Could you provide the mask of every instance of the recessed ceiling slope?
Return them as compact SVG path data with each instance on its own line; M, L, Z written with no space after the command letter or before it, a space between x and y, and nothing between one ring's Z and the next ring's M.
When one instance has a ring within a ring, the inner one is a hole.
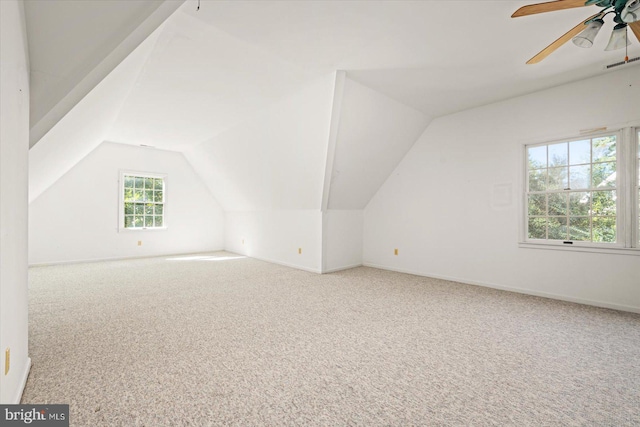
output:
M345 82L330 188L328 209L364 209L371 198L419 137L431 119L418 111L347 78Z
M114 122L122 106L156 41L159 32L156 32L149 37L130 55L96 86L44 135L38 143L29 150L29 202L34 200L104 141L107 133Z
M54 0L25 0L25 11L29 48L31 89L30 136L32 147L45 134L130 53L179 7L184 0L172 1L145 0L127 1L92 0L88 1Z
M183 8L167 21L155 49L146 64L144 70L108 136L111 141L137 145L143 144L165 149L181 151L216 135L251 117L263 109L310 83L313 74L202 22L185 13Z

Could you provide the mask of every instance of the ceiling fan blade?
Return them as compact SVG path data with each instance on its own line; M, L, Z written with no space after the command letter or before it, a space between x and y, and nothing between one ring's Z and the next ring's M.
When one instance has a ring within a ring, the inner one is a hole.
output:
M541 61L560 47L570 40L575 36L585 29L585 22L595 17L600 14L595 14L581 22L562 36L548 46L528 61L527 60L527 64L533 64L537 63Z
M585 6L586 0L556 0L556 1L534 4L521 7L512 14L512 17L517 17L560 10Z
M632 30L639 42L640 40L640 21L637 21L630 24L629 25L629 26Z

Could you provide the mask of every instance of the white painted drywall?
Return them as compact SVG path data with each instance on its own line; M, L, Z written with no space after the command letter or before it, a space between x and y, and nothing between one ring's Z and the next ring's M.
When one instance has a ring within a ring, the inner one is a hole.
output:
M322 195L333 91L334 74L330 73L299 92L266 109L259 114L226 132L185 152L186 157L208 186L225 211L232 212L270 210L320 210Z
M25 3L31 65L31 82L32 86L30 144L34 145L64 116L181 5L184 0L159 0L123 1L93 0L88 2L31 0Z
M224 215L221 208L184 158L180 153L105 142L81 161L38 198L30 204L29 227L29 262L33 264L148 256L218 250L223 249L224 235ZM119 172L121 170L167 174L166 230L118 231ZM136 245L140 239L143 246Z
M146 40L78 103L40 139L38 143L29 150L29 202L35 199L106 139L105 135L116 120L125 101L133 88L146 61L156 42L159 32L156 32Z
M329 272L341 270L362 265L363 220L363 210L328 210L323 213L323 272Z
M348 78L345 80L332 173L328 208L333 209L362 210L425 129L430 119L422 113Z
M267 210L248 212L225 212L225 249L232 252L292 267L319 273L321 272L322 243L322 215L320 210Z
M640 257L636 256L519 248L524 144L576 136L583 129L636 125L640 122L640 66L629 66L620 71L447 116L435 119L366 207L364 218L364 264L388 269L497 287L631 310L640 311ZM393 248L399 248L399 256L394 256Z
M0 348L2 352L0 374L0 404L19 404L30 366L28 354L28 291L27 255L28 177L29 119L29 73L28 54L23 3L15 0L2 0L0 4ZM5 375L5 349L10 349L11 358L9 372Z

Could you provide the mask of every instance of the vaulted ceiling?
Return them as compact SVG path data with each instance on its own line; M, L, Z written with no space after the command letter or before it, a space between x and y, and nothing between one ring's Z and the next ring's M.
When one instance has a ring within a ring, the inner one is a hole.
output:
M183 2L145 2L91 1L74 8L73 2L29 0L26 10L32 73L32 136L43 130L31 152L31 196L32 200L103 140L182 151L226 210L321 208L326 182L330 182L329 209L362 209L434 117L439 116L604 73L603 65L621 60L621 52L605 52L606 36L601 36L592 49L580 49L569 43L538 65L525 65L526 60L595 11L579 8L513 19L509 15L526 1L340 1L202 1L199 11L195 0ZM628 55L640 55L640 44L634 39ZM79 87L89 89L79 98L68 95ZM116 52L126 59L111 67ZM98 68L105 76L86 78ZM346 71L346 78L338 79L337 70ZM40 125L49 116L49 129ZM60 108L67 99L68 111Z

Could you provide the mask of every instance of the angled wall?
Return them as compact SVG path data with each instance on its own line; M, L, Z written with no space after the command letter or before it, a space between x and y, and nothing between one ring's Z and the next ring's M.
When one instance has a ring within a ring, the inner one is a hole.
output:
M102 142L106 134L116 120L124 103L135 84L148 56L152 50L159 34L155 33L146 40L78 103L39 140L38 144L32 147L29 152L29 200L33 201Z
M607 126L613 128L640 124L640 74L636 65L597 77L447 116L435 119L373 198L365 210L364 223L364 264L376 267L465 282L640 312L640 257L630 255L519 248L523 171L523 145L580 135L580 130ZM496 200L496 194L503 194L502 200Z
M28 355L28 288L27 255L28 178L29 116L29 66L23 2L12 0L2 0L0 4L0 347L2 354L0 365L0 404L15 404L19 403L29 370L30 362ZM10 366L5 375L5 352L10 349Z
M422 113L391 98L348 78L347 74L343 94L333 166L331 173L330 193L328 203L328 209L347 210L363 210L368 202L420 136L431 120Z
M25 1L28 29L31 66L31 80L33 87L31 98L31 111L30 146L34 145L85 96L177 9L185 0L145 0L133 2L95 0L87 2L63 1Z
M82 160L45 192L30 204L29 225L29 263L34 264L163 255L168 254L202 252L222 249L224 237L224 215L221 208L181 154L179 153L105 142ZM167 174L166 230L118 231L119 195L119 170Z
M312 271L321 271L322 233L321 204L334 79L334 75L327 75L306 88L272 106L228 131L187 151L185 155L225 210L226 220L225 248L243 254ZM302 247L302 254L297 253Z

